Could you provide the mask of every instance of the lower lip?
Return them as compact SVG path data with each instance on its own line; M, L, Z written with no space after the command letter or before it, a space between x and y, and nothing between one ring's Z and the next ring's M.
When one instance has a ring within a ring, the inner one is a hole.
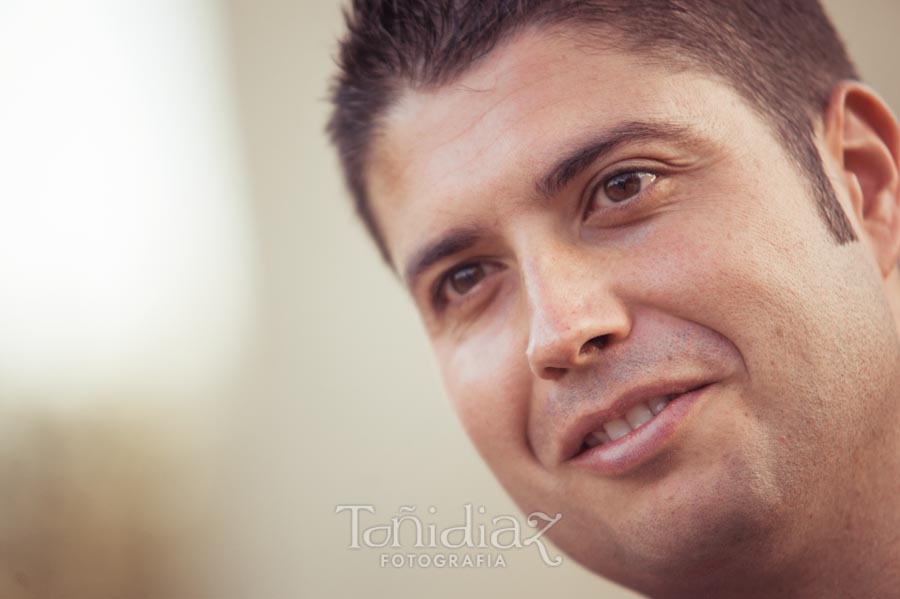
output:
M706 385L675 398L652 420L620 438L589 449L572 459L573 464L601 475L616 476L628 473L658 454L669 442L686 419L694 406L705 396L705 392L712 385Z

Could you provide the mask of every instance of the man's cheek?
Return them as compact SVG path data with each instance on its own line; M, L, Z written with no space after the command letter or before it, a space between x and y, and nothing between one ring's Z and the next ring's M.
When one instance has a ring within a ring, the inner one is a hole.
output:
M464 342L452 348L443 348L439 355L444 383L454 407L466 431L480 452L486 459L527 447L525 436L531 393L531 378L523 347L504 334L472 335Z
M734 318L736 308L747 301L747 286L753 287L757 278L765 281L768 277L759 264L758 245L746 227L732 227L727 216L707 213L713 203L709 201L700 204L695 215L684 211L661 218L646 246L634 255L627 267L620 271L617 283L626 301L650 305L672 315L709 325L723 324L708 322L703 318L719 314L731 314L730 318Z

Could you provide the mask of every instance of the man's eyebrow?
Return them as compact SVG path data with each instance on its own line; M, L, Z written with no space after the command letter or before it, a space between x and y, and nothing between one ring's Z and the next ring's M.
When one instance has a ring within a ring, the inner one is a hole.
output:
M534 183L538 192L542 197L553 197L573 179L594 162L619 147L627 143L657 139L662 140L682 142L693 140L694 136L690 135L686 126L672 123L632 121L595 134L586 142L580 145L559 161L542 177Z
M463 251L475 245L482 237L480 229L473 227L468 228L461 228L452 230L443 235L436 241L428 244L413 254L406 264L404 280L409 288L413 288L420 275L434 264L448 257Z

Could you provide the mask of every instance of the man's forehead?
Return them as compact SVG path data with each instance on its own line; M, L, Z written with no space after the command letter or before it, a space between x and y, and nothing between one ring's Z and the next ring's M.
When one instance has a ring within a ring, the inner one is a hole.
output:
M497 131L503 131L506 138L515 132L515 126L550 102L559 100L558 94L548 93L554 80L561 80L579 66L566 39L545 32L529 31L515 36L496 48L480 62L449 83L431 89L416 89L406 88L381 121L381 136L376 140L371 162L374 169L396 184L401 180L411 164L426 157L425 166L443 167L440 173L443 179L449 174L443 170L452 157L475 162L477 155L453 156L461 144L453 144L463 140L471 151L471 141L480 141L483 150L503 141L496 138Z

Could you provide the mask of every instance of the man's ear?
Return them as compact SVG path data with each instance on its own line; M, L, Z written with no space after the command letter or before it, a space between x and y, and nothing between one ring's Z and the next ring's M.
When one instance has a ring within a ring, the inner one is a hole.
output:
M900 126L890 109L873 90L856 81L843 81L834 89L825 113L824 130L826 147L839 166L841 180L847 187L855 216L884 276L888 275L897 265L900 254Z

